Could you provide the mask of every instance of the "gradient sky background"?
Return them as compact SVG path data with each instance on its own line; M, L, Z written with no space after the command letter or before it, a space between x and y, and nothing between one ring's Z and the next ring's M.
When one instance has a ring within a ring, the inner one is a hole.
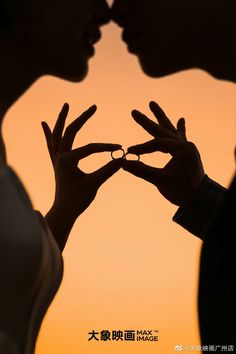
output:
M153 186L120 170L101 188L95 201L79 219L74 227L64 253L65 271L62 285L43 323L38 342L36 354L107 354L172 353L176 344L200 344L198 331L196 302L199 258L201 242L170 220L178 208L164 199ZM188 138L196 144L201 154L206 173L224 186L228 186L235 166L233 153L235 141L236 93L235 84L216 80L200 70L191 70L160 79L149 78L142 73L135 57L127 53L125 44L120 41L120 29L111 23L103 29L103 39L96 47L96 57L91 60L89 75L83 83L73 84L55 78L45 77L37 81L29 91L11 108L4 123L4 135L7 147L9 164L15 169L30 194L35 208L45 214L53 202L54 190L53 174L40 123L44 119L52 127L64 102L69 102L71 106L68 123L95 102L99 110L78 135L74 147L92 142L120 142L124 147L147 140L149 136L131 119L130 111L134 108L140 109L151 117L148 108L149 101L155 99L165 110L175 124L180 116L186 117ZM123 342L88 342L88 334L92 329L99 331L106 329L111 330L140 329L159 330L159 343ZM85 171L91 171L110 160L110 154L104 153L87 159L81 164ZM142 158L144 162L161 167L170 157L156 153Z

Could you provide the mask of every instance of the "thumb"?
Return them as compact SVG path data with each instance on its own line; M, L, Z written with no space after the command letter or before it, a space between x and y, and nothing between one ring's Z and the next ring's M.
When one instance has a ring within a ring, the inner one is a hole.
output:
M121 168L122 164L122 158L118 159L116 159L111 161L96 171L91 174L91 175L96 182L98 183L99 187L118 171Z
M122 168L126 171L136 176L145 180L150 183L154 184L156 186L158 185L158 181L164 176L164 169L159 168L155 168L145 164L139 161L130 161L124 160L122 164Z

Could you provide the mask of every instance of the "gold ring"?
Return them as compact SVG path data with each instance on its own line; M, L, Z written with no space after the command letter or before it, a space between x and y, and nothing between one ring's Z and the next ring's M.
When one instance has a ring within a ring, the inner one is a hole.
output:
M131 153L126 153L125 155L125 159L128 161L140 161L140 155ZM131 160L127 159L128 154L129 155L136 156L136 160Z
M123 148L121 148L118 150L112 151L111 154L112 159L115 160L123 158L127 155L126 154ZM120 157L114 157L114 153L118 151L122 151L123 155Z

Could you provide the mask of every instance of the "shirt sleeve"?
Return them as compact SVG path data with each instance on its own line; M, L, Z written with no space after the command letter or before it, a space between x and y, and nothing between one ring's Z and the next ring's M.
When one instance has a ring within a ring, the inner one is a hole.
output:
M187 205L179 208L173 217L172 220L190 232L204 241L207 237L208 231L212 223L216 217L225 198L228 192L228 190L222 186L205 175L194 197L191 202Z

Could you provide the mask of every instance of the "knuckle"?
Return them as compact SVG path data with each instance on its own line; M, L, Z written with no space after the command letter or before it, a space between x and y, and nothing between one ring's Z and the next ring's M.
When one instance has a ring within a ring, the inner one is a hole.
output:
M197 152L197 147L196 146L193 142L189 141L191 142L188 142L189 146L189 149L195 152L196 150Z
M189 152L195 152L197 149L194 143L190 141L189 140L186 144L186 148L187 148Z
M64 165L66 161L66 157L65 154L61 154L57 156L56 160L56 164L59 165Z
M190 141L187 141L184 145L182 150L182 154L184 154L186 156L191 156L197 152L198 152L197 148L196 148L195 144Z

